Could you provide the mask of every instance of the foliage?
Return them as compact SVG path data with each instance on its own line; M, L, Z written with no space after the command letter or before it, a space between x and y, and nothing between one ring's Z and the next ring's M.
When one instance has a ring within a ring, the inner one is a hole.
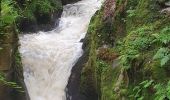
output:
M149 26L145 26L138 28L130 33L129 34L123 41L118 43L118 48L121 55L119 58L120 58L120 63L121 61L122 66L124 66L124 68L128 68L127 69L131 67L131 63L132 61L140 56L140 52L143 52L147 50L153 42L153 37L152 39L151 35L153 28Z
M154 87L156 90L155 96L155 100L163 100L170 99L170 80L167 84L167 85L162 84L160 83L155 85Z
M152 85L154 81L152 80L146 80L144 81L143 81L138 85L133 88L133 91L131 95L129 96L135 98L137 99L135 100L146 100L143 98L145 98L144 94L145 94L146 90ZM143 93L143 92L144 92L145 93Z
M154 40L162 43L162 44L166 44L170 43L170 26L168 26L164 28L160 31L160 33L153 34L153 35L156 39Z
M104 61L102 60L98 60L97 62L98 68L97 68L100 73L101 73L105 72L110 65Z
M169 45L170 41L170 27L169 26L165 27L158 33L152 35L156 38L155 41L162 44L163 47L159 48L155 55L154 55L153 59L155 60L159 59L157 60L160 60L160 65L163 66L167 64L168 62L169 60L170 62L170 51L169 47L166 47Z
M10 87L13 88L17 89L19 92L23 92L22 87L21 87L17 84L14 82L10 82L6 80L4 74L0 72L0 83L1 83Z
M28 18L34 20L35 20L35 17L36 13L45 14L50 13L55 11L53 10L56 10L61 9L62 5L61 7L61 2L53 0L28 0L27 2L26 0L25 7L22 13L23 13L24 16L22 17Z
M160 48L154 56L153 59L159 59L161 63L161 66L164 66L170 59L170 52L169 48Z
M142 0L138 1L132 0L127 1L127 8L130 10L124 10L125 14L117 15L116 12L113 19L115 24L119 20L115 18L118 16L121 20L125 20L126 27L122 27L120 23L116 26L120 32L121 28L125 30L126 35L123 39L119 38L120 42L115 41L118 43L114 47L118 52L120 56L119 57L120 64L119 68L123 68L126 72L122 73L122 84L126 86L122 87L119 87L119 90L128 90L124 94L126 100L127 92L130 99L127 100L131 100L169 100L169 88L170 84L166 82L169 78L169 67L164 66L169 66L170 62L170 48L169 50L170 44L170 27L169 21L170 19L165 16L160 14L159 6L155 0ZM118 92L114 93L113 90L114 86L119 76L118 74L114 74L115 68L106 66L111 63L106 60L112 54L102 50L98 55L99 61L97 61L99 69L105 69L101 71L101 80L102 100L122 100L115 97L121 97ZM100 25L103 22L97 21L99 22L94 24L94 29L90 32L96 32L98 36L98 40L102 42L106 40L111 44L110 40L112 36L115 38L114 34L117 34L115 29L108 31L102 31L108 28L114 28L115 27L110 27L105 24ZM121 5L120 9L124 6L121 0L116 0L117 7ZM107 37L105 39L100 37ZM100 43L99 46L103 46ZM154 88L158 86L160 88ZM108 97L113 97L111 99ZM120 70L117 71L120 73ZM95 31L99 29L99 31ZM110 61L113 62L113 60ZM159 63L160 60L160 65ZM127 81L127 86L126 84Z
M1 28L9 25L13 24L18 16L19 16L18 13L14 7L15 2L11 0L2 0L1 3L1 15L0 19L1 17L0 21L1 19L0 26Z
M128 13L127 17L131 17L135 16L135 10L127 10L127 15Z
M137 98L134 100L144 100L146 99L145 96L148 90L155 89L154 98L154 100L163 100L170 99L170 81L166 84L161 83L155 84L154 80L147 80L143 81L138 85L133 88L133 92L132 93L129 97Z

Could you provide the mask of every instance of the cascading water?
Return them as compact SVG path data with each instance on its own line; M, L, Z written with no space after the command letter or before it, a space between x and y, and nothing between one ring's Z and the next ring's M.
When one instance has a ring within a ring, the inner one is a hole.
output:
M71 70L74 65L83 52L82 48L82 44L80 40L85 37L88 25L92 16L95 12L95 11L99 9L101 5L101 2L97 0L84 0L73 4L69 4L65 6L59 23L59 26L53 30L48 32L42 32L31 34L27 34L20 36L20 42L21 44L20 51L22 55L22 61L24 69L24 76L29 95L31 100L66 100L66 96L65 89L68 82L69 77L71 73Z

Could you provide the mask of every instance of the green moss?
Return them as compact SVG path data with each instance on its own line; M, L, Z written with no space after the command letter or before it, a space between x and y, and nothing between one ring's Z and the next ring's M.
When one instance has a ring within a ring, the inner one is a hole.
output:
M117 0L116 5L117 3L115 14L111 20L103 20L102 15L103 17L103 12L104 8L97 12L96 14L92 19L89 27L88 34L88 43L89 59L84 69L89 74L82 74L85 76L92 75L94 79L95 79L93 83L97 83L99 98L102 100L119 100L124 99L137 100L135 99L144 100L152 100L157 98L156 93L160 92L153 87L157 84L168 84L168 81L170 78L169 74L168 74L170 62L167 56L169 53L169 46L170 46L169 39L169 34L170 18L160 13L161 7L155 0L141 0L137 1L133 0L129 0L127 3L121 0ZM112 63L109 61L104 61L97 57L96 50L104 44L112 46L114 45L114 51L118 52L119 58L119 63L116 68L112 68ZM160 59L154 59L154 57L158 52L159 48L166 48L168 53L164 54L163 58ZM164 57L166 62L163 68L160 63ZM82 80L87 81L88 78L85 78ZM90 72L96 73L91 75ZM136 91L135 88L139 88ZM135 94L138 92L140 94Z
M126 36L121 44L119 44L118 48L120 52L121 61L123 66L129 66L124 68L128 68L128 75L130 79L129 87L133 88L128 90L130 92L134 87L147 79L149 80L152 79L158 83L162 83L169 79L167 75L167 69L161 67L159 63L159 62L154 60L153 57L156 53L158 49L159 48L166 46L161 43L156 40L158 39L155 39L154 34L161 34L162 29L167 28L165 27L169 25L169 21L170 19L163 16L158 12L159 7L156 3L155 1L149 0L140 0L138 4L139 5L136 5L134 12L130 12L130 13L134 13L133 16L128 16L126 22L127 36ZM141 92L141 98L146 99L150 97L154 98L154 92L151 92L151 90L147 90L143 92ZM170 33L166 32L167 35L165 37ZM154 7L158 7L158 9L156 8ZM148 95L144 94L148 93ZM160 78L163 77L165 78Z
M116 67L114 70L110 64L109 66L102 71L101 76L101 100L117 100L118 98L117 93L118 92L114 91L116 82L117 82L118 77L120 73L120 67Z
M88 55L88 60L83 69L81 77L81 92L87 96L90 97L94 98L93 97L97 96L98 92L97 94L97 83L96 68L97 68L96 57L97 57L96 52L97 43L96 38L96 29L95 31L96 24L98 20L97 21L92 18L91 22L93 22L93 24L90 24L89 27L88 33L86 37L88 45L88 47L87 47L85 52L86 52L90 53Z
M18 50L17 50L15 54L15 61L17 66L20 67L22 66L21 60L21 56Z
M60 0L55 0L57 1L51 0L31 0L33 1L29 1L23 2L25 3L21 5L24 5L23 11L19 11L21 12L23 16L21 17L27 18L31 20L36 20L37 14L43 15L47 15L54 12L55 11L61 10L62 9L62 5Z

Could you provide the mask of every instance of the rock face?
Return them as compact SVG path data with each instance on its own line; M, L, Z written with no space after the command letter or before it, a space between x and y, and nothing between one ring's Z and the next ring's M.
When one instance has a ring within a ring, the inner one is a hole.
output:
M32 1L30 5L37 6L37 7L32 9L35 9L31 11L32 14L30 18L30 16L22 17L20 21L17 23L19 23L18 27L20 31L25 32L36 32L41 30L42 31L48 31L53 29L57 24L59 18L60 18L62 11L62 5L61 0L58 0L54 1L48 1L48 3L53 3L53 6L52 4L49 6L53 7L50 11L46 12L44 10L44 12L40 10L37 5L35 5L33 1ZM22 3L26 5L26 7L29 6L28 4ZM18 3L21 3L19 0Z
M35 19L33 20L32 20L28 18L24 18L19 22L19 26L18 28L23 32L36 32L41 30L42 31L47 31L51 30L57 26L58 24L59 19L61 16L62 10L62 6L67 4L72 3L79 1L81 0L56 0L56 4L58 7L59 8L55 9L55 11L48 13L43 13L45 14L41 13L38 9L35 13L34 11L34 15Z
M160 12L167 14L169 17L170 15L170 7L164 9Z
M164 6L164 7L161 11L161 13L163 13L169 16L170 16L170 1L165 1L163 2Z
M170 78L168 73L170 68L170 62L163 66L167 68L160 67L159 61L153 60L153 58L159 48L169 46L169 44L165 45L152 44L148 41L149 44L140 44L144 42L143 39L152 39L152 35L156 33L161 34L162 31L166 29L167 30L164 34L168 36L170 27L170 18L164 14L160 14L160 12L163 8L167 15L170 9L167 4L164 3L168 0L138 0L140 1L132 0L116 0L114 7L114 0L106 0L106 8L105 6L93 17L89 26L87 36L85 40L87 40L86 44L87 54L88 56L86 64L84 66L83 71L81 75L81 91L83 91L83 94L88 95L96 91L95 86L91 85L97 82L97 88L98 100L134 100L138 98L135 93L131 93L136 86L140 86L141 83L147 80L152 80L157 83L162 84L169 86L168 82ZM152 85L145 91L138 94L144 99L149 100L153 100L157 98L157 92ZM100 56L95 53L98 49L106 44L110 46L106 49L111 52L98 52ZM118 54L119 60L115 59L112 62L109 57L109 59L101 59L107 57L113 53ZM139 55L134 60L135 55L131 55L131 51L136 50ZM140 48L138 49L133 47L135 43ZM138 44L136 41L140 40L142 38L142 42ZM128 55L127 58L120 59L120 57L124 57L124 56ZM133 58L129 60L129 54ZM167 96L163 99L167 100ZM86 99L89 100L96 100L94 99ZM132 49L129 50L130 46ZM90 90L93 89L93 92ZM109 4L113 3L112 5Z
M60 18L62 11L62 9L58 10L52 13L47 14L43 14L42 16L42 14L38 14L37 12L36 16L36 20L31 20L26 18L22 19L19 25L19 29L23 32L36 32L40 30L43 31L47 31L51 30L57 25L58 19L59 18Z
M87 53L85 53L81 56L83 57L80 57L78 61L72 69L72 72L70 77L68 83L66 91L67 96L66 94L67 100L89 100L86 96L81 94L80 91L80 83L81 75L82 67L83 69L85 62L86 64L87 58ZM70 97L71 95L71 99Z
M0 42L0 46L2 49L0 51L0 72L4 74L3 77L5 78L4 81L1 77L0 86L0 100L28 100L26 96L27 91L26 90L25 86L22 73L23 73L22 70L21 62L20 62L18 50L18 37L15 31L12 30L14 29L7 29L6 34L2 36ZM25 90L24 92L18 92L18 90L13 87L9 84L5 84L8 82L15 82L18 86L22 88L21 90ZM5 81L7 82L4 82Z

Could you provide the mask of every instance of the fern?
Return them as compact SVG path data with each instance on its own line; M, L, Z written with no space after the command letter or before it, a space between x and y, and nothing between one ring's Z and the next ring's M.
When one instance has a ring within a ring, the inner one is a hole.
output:
M148 49L153 42L154 37L151 37L151 33L153 29L152 27L148 26L145 26L138 28L134 31L133 31L126 37L124 41L119 43L119 49L121 56L119 57L120 59L120 61L123 67L127 69L131 67L131 63L134 59L138 58L141 54L139 53L143 52Z
M135 12L135 10L127 10L128 17L132 17L136 15Z
M167 64L168 62L169 60L170 62L170 50L167 48L160 48L154 56L153 59L155 60L159 59L157 60L161 60L160 61L161 66L163 66Z
M16 18L19 16L15 8L14 9L14 4L15 2L11 0L2 0L1 3L1 14L0 21L1 19L0 26L0 27L4 27L10 25L15 22Z
M164 28L163 28L160 33L154 34L152 35L157 39L155 40L164 44L166 44L170 43L170 27L169 26Z
M0 72L0 83L1 83L15 89L20 92L24 92L21 86L20 87L17 83L8 81L5 79L4 74Z
M144 80L146 81L141 81L143 82L139 83L139 85L138 85L133 88L133 92L132 92L131 96L135 98L135 100L145 100L145 96L143 94L145 93L145 89L146 90L150 87L152 86L154 81L152 80Z
M155 90L156 88L155 99L156 100L163 100L170 99L170 80L167 85L161 84L156 84L154 87Z

